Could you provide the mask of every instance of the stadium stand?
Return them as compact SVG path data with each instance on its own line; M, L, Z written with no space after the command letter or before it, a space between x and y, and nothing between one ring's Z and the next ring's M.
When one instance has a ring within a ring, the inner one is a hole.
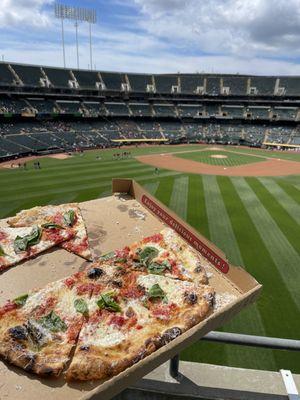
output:
M28 66L16 64L10 64L10 65L16 73L21 80L25 87L26 86L33 86L40 87L41 85L41 79L43 79L43 76L41 72L41 68L36 66Z
M206 79L206 92L207 94L212 96L216 96L220 95L220 85L221 85L220 81L220 77L218 77L208 76Z
M178 104L177 109L178 109L178 113L180 117L193 117L198 115L203 112L203 107L201 104L197 105L182 104Z
M56 88L68 88L70 87L69 82L73 80L69 70L56 68L44 67L43 69L48 78L52 85Z
M251 77L251 82L250 86L256 89L257 90L253 92L255 93L249 93L251 94L266 95L273 96L275 91L275 88L276 78L272 77Z
M223 105L221 108L221 113L224 117L233 118L244 118L244 114L245 110L243 106L233 105Z
M135 92L140 92L142 93L147 91L147 86L153 84L151 75L137 74L127 74L131 90Z
M0 158L6 158L48 151L62 151L84 148L115 146L119 145L119 141L141 140L150 142L156 139L172 143L199 142L261 146L265 143L269 146L299 146L300 134L298 128L299 119L298 98L300 94L300 77L247 76L207 74L160 74L156 75L89 71L0 63L0 85L4 90L0 98ZM149 90L149 85L154 85L154 90Z
M298 109L297 107L274 107L273 110L273 116L276 116L276 119L280 120L284 120L295 121L296 117L297 117Z
M295 96L299 96L300 90L300 77L282 77L281 79L280 77L280 82L279 86L285 89L285 94L288 95Z
M271 111L269 107L261 106L250 106L246 108L246 117L254 119L269 119L270 117L270 111Z
M104 103L109 115L114 116L129 116L129 111L127 105L124 103L118 103L106 102Z
M178 86L178 77L175 75L155 75L154 78L156 91L160 93L169 93L169 95L172 91L172 87L174 86Z
M121 91L122 83L126 83L124 74L119 73L105 72L101 72L101 76L107 90L117 91Z
M245 96L247 93L247 77L234 76L230 77L224 76L223 81L223 87L228 87L229 89L229 93L230 95L239 96Z
M8 64L0 63L0 85L4 85L2 86L8 85L12 85L14 80L14 76L13 75L9 69Z
M182 94L193 94L197 92L197 88L203 88L204 86L204 76L196 74L181 74L183 75L179 75L180 79L180 83L181 91Z
M153 104L153 109L155 113L156 116L170 117L174 117L176 116L176 112L174 106L171 104Z
M129 108L133 116L145 117L149 117L153 116L153 114L150 105L146 103L129 103Z
M93 89L93 90L97 89L96 82L101 82L99 77L98 72L92 71L76 70L72 71L81 89Z

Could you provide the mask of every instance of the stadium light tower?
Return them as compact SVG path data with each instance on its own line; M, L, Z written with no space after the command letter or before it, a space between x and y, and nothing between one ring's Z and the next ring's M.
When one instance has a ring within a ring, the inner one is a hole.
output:
M65 58L65 52L64 29L64 20L66 19L75 21L76 37L77 61L77 67L79 70L79 61L78 38L78 22L89 22L89 31L90 53L90 67L92 70L92 65L93 60L92 55L92 24L96 24L97 20L96 10L87 8L69 6L63 4L55 3L55 18L61 19L62 29L62 39L63 55L64 67L66 67Z

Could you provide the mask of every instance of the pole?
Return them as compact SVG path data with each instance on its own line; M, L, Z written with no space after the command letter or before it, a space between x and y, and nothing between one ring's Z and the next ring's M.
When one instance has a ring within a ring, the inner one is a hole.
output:
M64 68L66 68L65 52L65 47L64 32L64 20L65 19L61 18L62 34L62 40L63 56L63 60Z
M76 41L77 57L77 69L79 69L79 53L78 38L78 21L75 22L76 34Z
M93 69L92 58L92 41L91 26L91 21L89 24L89 30L90 46L90 65L91 70Z

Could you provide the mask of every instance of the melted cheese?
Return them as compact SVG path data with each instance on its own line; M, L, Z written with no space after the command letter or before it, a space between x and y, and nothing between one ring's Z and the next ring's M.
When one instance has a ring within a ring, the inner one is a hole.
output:
M29 313L35 308L45 302L46 298L50 296L52 294L57 294L59 291L64 285L63 281L58 281L48 285L43 289L39 291L29 295L25 304L22 309L25 313Z
M153 285L158 284L166 295L167 299L169 303L173 302L177 304L182 304L184 299L184 293L194 288L194 286L191 282L174 280L167 277L156 275L145 275L143 276L139 276L137 280L138 284L146 288L147 292Z
M81 340L87 345L91 345L99 347L111 347L116 345L122 342L127 337L119 330L111 325L101 325L95 330L91 329L87 327L84 332L82 330L82 335Z
M138 320L137 323L143 326L147 324L147 323L151 323L151 316L149 310L141 304L139 300L129 300L127 304L127 310L130 306L133 309L136 314ZM125 313L126 315L126 310Z

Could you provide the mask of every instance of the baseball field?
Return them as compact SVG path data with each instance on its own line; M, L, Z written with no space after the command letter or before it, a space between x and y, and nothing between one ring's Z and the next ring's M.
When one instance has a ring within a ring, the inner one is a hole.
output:
M109 195L111 179L115 177L134 178L155 196L222 249L232 263L244 266L264 287L262 296L256 304L243 311L239 316L223 327L223 331L296 339L300 339L300 325L299 321L300 301L300 154L285 152L279 153L243 148L226 147L220 148L192 145L188 146L164 146L90 151L64 159L50 158L39 158L41 169L34 169L33 164L36 160L27 161L26 168L0 168L0 217L4 218L24 209L39 205L78 202ZM191 346L181 354L181 359L240 367L274 370L288 369L300 374L300 359L298 353L251 348L202 342ZM114 160L112 154L131 151L131 158Z

